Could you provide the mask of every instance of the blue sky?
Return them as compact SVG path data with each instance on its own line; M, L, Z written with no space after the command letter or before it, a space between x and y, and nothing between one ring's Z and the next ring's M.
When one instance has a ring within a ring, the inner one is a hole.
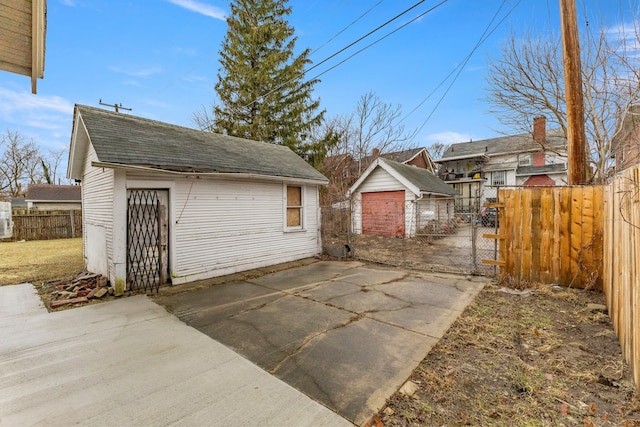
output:
M229 12L228 2L218 0L48 0L45 78L38 81L38 95L31 95L29 77L0 72L0 131L17 131L27 138L33 138L44 151L69 147L73 105L79 103L97 107L100 100L133 108L132 114L193 128L193 112L215 101L219 50L226 31L225 15ZM448 143L489 138L506 131L487 111L489 106L483 100L487 57L498 56L500 44L511 34L559 32L558 0L449 0L421 18L322 76L314 92L329 117L352 112L361 95L373 90L384 102L401 105L405 114L424 103L404 120L407 129L420 129L412 146L427 146L437 141ZM298 35L297 49L313 49L311 59L317 63L416 3L418 0L290 0L293 11L290 20ZM632 18L631 10L638 10L638 0L578 0L579 25L615 27ZM354 52L439 4L442 0L426 0L408 13L352 48L311 72L309 78L336 64ZM470 53L487 28L492 28L503 21L476 50L445 97L439 102L451 80L447 80L430 98L426 98ZM368 10L368 14L336 36L342 30ZM495 15L494 26L488 27Z

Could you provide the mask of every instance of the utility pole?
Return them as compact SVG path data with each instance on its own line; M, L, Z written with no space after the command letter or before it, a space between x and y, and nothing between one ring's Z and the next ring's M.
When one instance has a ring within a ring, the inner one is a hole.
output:
M583 184L587 181L586 156L586 141L584 123L584 105L582 85L580 51L575 0L560 0L560 6L565 83L567 118L568 160L568 180L570 185Z
M122 106L122 103L118 104L111 104L103 103L101 98L100 100L99 98L99 104L101 105L110 107L114 108L116 113L119 112L119 108L120 109L128 111L132 111L132 108L127 108Z

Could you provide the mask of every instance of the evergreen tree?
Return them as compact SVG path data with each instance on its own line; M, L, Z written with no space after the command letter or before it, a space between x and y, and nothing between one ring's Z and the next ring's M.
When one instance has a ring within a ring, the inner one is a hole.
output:
M227 19L228 28L220 53L221 68L218 73L218 83L214 86L221 102L213 108L213 130L220 133L288 146L301 155L314 148L306 142L315 127L322 123L324 111L319 111L319 100L312 100L312 88L319 80L304 81L304 69L309 63L309 49L294 57L295 42L294 31L286 19L291 12L286 0L231 0L231 15Z

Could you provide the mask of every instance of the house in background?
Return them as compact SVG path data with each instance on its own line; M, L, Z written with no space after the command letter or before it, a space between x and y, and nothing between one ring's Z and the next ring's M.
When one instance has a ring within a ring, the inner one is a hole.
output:
M80 105L75 105L68 170L68 178L82 181L84 257L88 270L107 276L116 288L150 289L166 282L178 284L309 257L321 253L319 206L319 187L327 184L328 180L287 147L195 130L133 116Z
M496 199L496 188L507 186L555 186L567 184L567 165L566 160L567 142L562 129L546 130L546 118L539 116L534 119L534 132L483 140L452 144L437 162L441 165L441 177L459 193L461 197L457 204L457 210L478 212L482 204L488 199Z
M0 9L0 64L0 70L31 77L32 94L36 94L37 78L43 78L44 72L46 31L46 0L3 0Z
M349 190L352 206L352 231L356 234L413 237L420 230L433 223L441 223L454 220L454 198L456 191L428 170L378 157L370 165Z
M82 210L81 186L72 185L33 184L29 184L25 193L24 201L27 209L32 210L50 211L57 210Z
M362 170L364 170L379 157L412 166L427 170L433 174L437 174L437 166L424 147L418 147L390 153L381 153L378 149L374 149L372 155L363 157L362 162Z
M640 161L640 105L633 105L626 114L620 128L620 130L614 138L613 143L615 158L615 171L621 171L631 166L637 165Z
M344 154L329 156L323 161L323 170L329 179L329 184L326 200L323 200L323 204L330 204L334 202L340 202L345 200L348 189L376 159L380 157L386 159L427 170L433 174L437 173L437 166L431 158L425 147L419 147L388 153L381 153L378 149L374 149L371 155L365 156L358 160L354 159L350 154Z

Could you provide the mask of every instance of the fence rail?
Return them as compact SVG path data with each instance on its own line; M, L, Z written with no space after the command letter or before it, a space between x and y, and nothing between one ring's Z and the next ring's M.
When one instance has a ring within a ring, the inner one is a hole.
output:
M82 237L82 210L72 210L70 211L40 211L36 213L32 211L28 213L12 215L13 225L13 234L11 240L47 240L65 238Z

